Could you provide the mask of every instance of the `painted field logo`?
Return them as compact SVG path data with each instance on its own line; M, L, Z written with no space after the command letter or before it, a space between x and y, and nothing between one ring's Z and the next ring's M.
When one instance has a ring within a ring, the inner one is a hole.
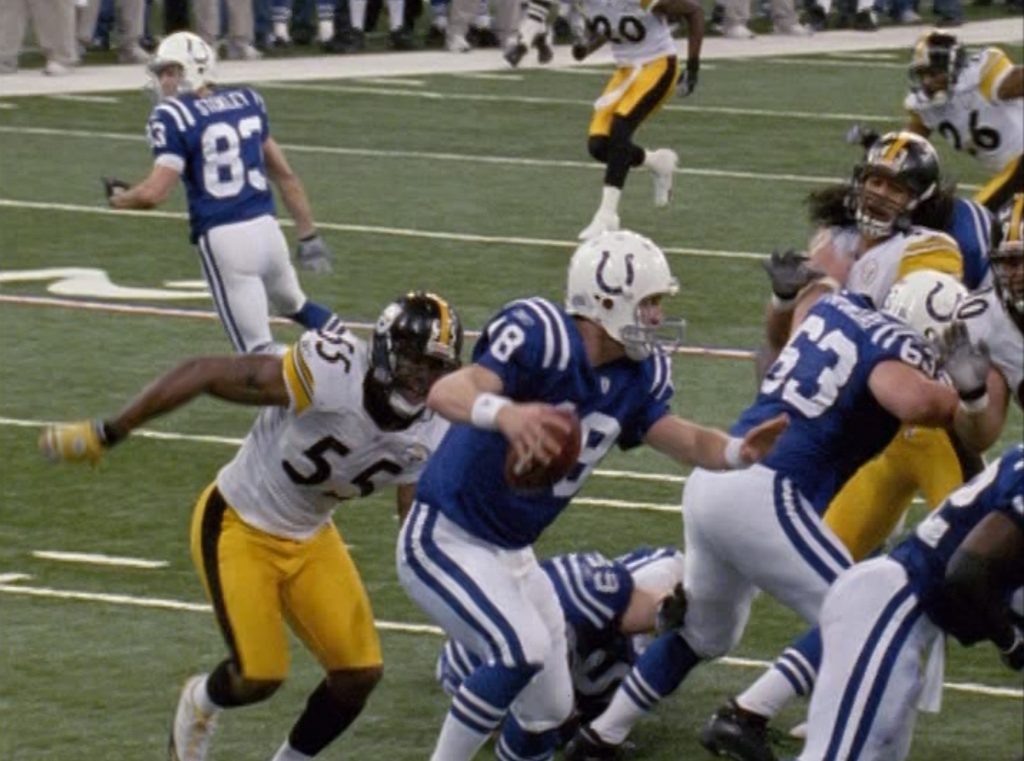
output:
M44 282L53 281L45 288L48 292L63 296L131 300L165 301L170 300L201 300L208 301L210 297L206 283L202 280L164 281L163 288L151 288L124 286L113 283L105 270L99 268L63 267L29 270L0 270L0 285L7 283Z

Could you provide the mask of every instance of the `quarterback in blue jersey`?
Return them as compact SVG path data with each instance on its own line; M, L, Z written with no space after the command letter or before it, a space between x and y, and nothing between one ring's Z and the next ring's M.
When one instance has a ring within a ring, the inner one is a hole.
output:
M539 297L512 301L489 322L474 349L474 362L434 385L427 405L454 423L424 473L396 548L399 578L409 595L456 640L485 662L456 692L433 754L434 761L470 760L509 709L524 731L521 744L509 750L518 757L546 759L554 752L555 731L573 712L573 689L567 661L564 618L553 586L533 554L531 544L560 513L613 443L625 448L647 443L680 463L695 463L711 470L745 467L764 455L787 424L784 416L773 417L737 438L671 415L671 365L657 335L674 324L664 319L661 301L679 290L663 253L653 242L634 233L619 230L580 244L570 261L565 309ZM504 466L510 447L518 458L549 459L562 449L557 431L570 427L559 407L572 409L582 422L582 447L575 466L557 484L529 493L514 491L505 481Z
M575 704L574 720L587 721L602 711L638 656L651 641L650 635L659 624L658 612L672 606L661 604L682 593L683 553L672 547L643 547L610 560L597 552L569 553L542 561L541 566L554 586L566 625ZM462 683L482 664L482 660L460 643L448 639L438 659L437 677L448 696L454 696ZM519 731L513 719L506 722L502 732L510 734ZM502 739L505 745L514 744L514 740Z
M852 562L848 551L820 517L835 493L852 474L887 445L903 422L928 425L950 424L958 404L955 390L935 379L937 371L934 349L918 332L891 315L873 308L865 298L845 291L833 292L836 283L825 280L808 285L795 310L796 330L765 377L755 402L741 415L731 432L737 436L784 413L791 424L763 460L742 472L715 473L697 467L689 477L683 494L687 611L684 627L655 644L672 652L672 669L655 669L641 661L634 667L655 690L640 700L621 688L606 711L578 733L570 759L599 758L622 743L635 722L663 696L673 692L698 662L723 656L735 646L744 631L757 588L766 592L813 624L829 586ZM932 292L932 280L904 292L913 297Z
M1007 665L1017 670L1024 668L1024 636L1009 614L1007 599L1024 581L1024 446L1017 444L966 485L952 493L943 506L919 524L914 533L887 556L856 565L839 578L824 601L820 624L825 652L810 706L807 741L799 761L904 759L909 753L917 709L937 711L942 671L943 633L951 633L967 645L988 637L997 644Z
M215 52L200 37L188 32L176 32L162 42L148 65L159 100L151 114L146 131L155 159L149 176L133 187L119 180L104 178L109 204L116 209L150 209L164 202L180 178L187 191L191 242L198 247L205 279L226 332L238 353L274 351L268 316L270 308L310 329L328 327L335 318L330 310L307 299L289 259L288 245L276 219L270 181L276 185L294 221L299 235L298 260L305 268L322 273L330 270L331 255L316 229L306 192L270 132L266 108L260 94L248 87L214 89Z

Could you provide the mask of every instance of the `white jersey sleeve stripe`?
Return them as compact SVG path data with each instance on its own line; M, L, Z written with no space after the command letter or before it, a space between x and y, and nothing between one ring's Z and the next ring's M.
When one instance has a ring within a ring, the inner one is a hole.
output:
M573 578L567 568L568 564L564 562L564 558L557 558L553 564L565 590L575 606L596 628L600 628L602 624L601 618L581 599L575 585Z
M544 368L550 367L553 361L555 348L554 343L554 330L549 316L540 309L534 299L517 302L517 305L534 313L534 314L544 326L544 352L542 364Z
M183 158L179 155L171 153L162 153L156 157L154 164L167 167L181 174L184 172L185 162Z
M569 566L582 597L606 620L611 620L614 615L613 610L603 603L592 594L586 583L579 563L572 562L570 558Z
M186 123L190 126L194 126L196 123L195 119L192 115L191 112L186 103L182 102L179 98L168 98L166 102L180 110Z
M156 112L161 112L169 114L171 116L180 132L184 132L186 129L185 123L179 113L167 103L165 102L158 105L155 109Z
M571 353L569 336L568 331L565 325L563 315L549 301L542 299L534 299L538 307L544 310L549 314L554 325L558 332L558 346L559 352L557 364L559 370L566 370L571 358Z

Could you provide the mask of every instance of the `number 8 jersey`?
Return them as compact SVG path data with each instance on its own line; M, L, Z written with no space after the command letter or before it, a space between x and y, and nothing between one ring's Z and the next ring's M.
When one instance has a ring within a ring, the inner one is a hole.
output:
M214 227L248 220L275 212L272 194L268 185L262 145L270 135L266 107L260 95L250 88L219 89L205 97L189 94L164 99L152 110L147 127L147 136L157 164L169 167L180 173L187 190L192 242Z
M291 403L286 407L264 407L235 457L218 474L217 485L226 500L247 524L276 536L305 541L328 521L339 500L369 495L378 486L414 483L449 426L446 420L427 411L402 431L382 431L364 406L364 383L369 365L368 345L349 331L333 332L323 330L306 332L283 356L283 372Z

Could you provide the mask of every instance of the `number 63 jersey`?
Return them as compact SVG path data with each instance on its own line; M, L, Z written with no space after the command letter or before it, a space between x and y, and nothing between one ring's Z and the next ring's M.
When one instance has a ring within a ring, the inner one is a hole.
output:
M283 356L283 372L291 403L286 407L263 407L234 459L220 470L216 482L222 494L245 522L275 536L306 540L328 521L338 501L367 495L382 485L414 483L449 426L446 420L427 412L402 431L381 431L364 406L364 382L369 364L367 344L349 331L331 332L307 331Z
M241 222L274 212L273 197L268 185L262 144L270 135L266 107L260 95L251 88L220 89L204 98L191 93L164 99L153 108L147 126L147 136L157 164L169 167L180 173L187 191L192 243L214 226Z
M899 430L900 421L880 405L869 388L869 378L876 365L894 359L916 368L929 377L936 378L937 362L933 349L922 336L895 318L871 308L867 298L844 291L824 297L811 308L765 376L755 402L741 416L730 432L740 437L755 426L784 412L790 417L790 424L761 464L791 478L820 515L840 488L861 466L883 450Z

